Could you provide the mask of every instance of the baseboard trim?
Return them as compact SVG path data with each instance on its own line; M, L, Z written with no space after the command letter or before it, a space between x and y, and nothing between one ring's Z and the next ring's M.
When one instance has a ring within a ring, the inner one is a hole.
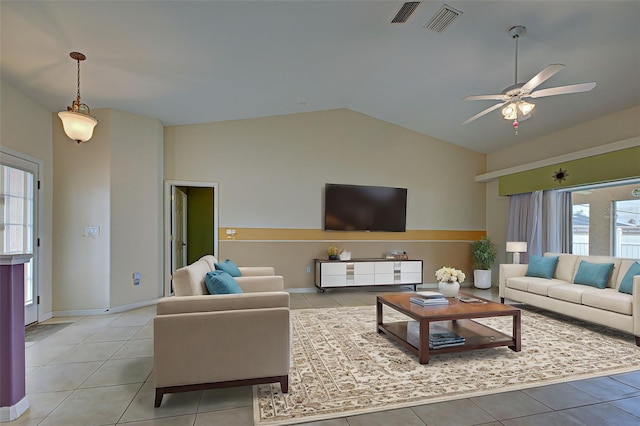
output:
M157 303L160 298L137 302L130 304L107 308L98 309L78 310L57 311L53 311L53 317L78 316L92 316L125 312L130 310L148 306L157 304Z
M15 405L7 407L0 407L0 422L10 422L16 419L29 409L29 403L26 395L20 400Z

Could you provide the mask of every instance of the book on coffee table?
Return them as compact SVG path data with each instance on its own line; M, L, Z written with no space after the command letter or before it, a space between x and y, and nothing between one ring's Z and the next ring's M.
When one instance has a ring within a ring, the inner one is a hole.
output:
M445 298L431 299L425 299L417 297L411 297L410 302L418 305L423 307L428 306L444 305L448 305L449 301Z
M417 291L416 294L426 299L440 299L445 298L443 297L445 296L438 292L432 291Z

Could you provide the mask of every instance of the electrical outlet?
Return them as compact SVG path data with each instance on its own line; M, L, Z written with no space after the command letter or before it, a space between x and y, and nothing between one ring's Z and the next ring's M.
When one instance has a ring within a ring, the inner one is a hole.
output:
M311 267L309 266L306 267L306 272L307 274L311 273Z
M134 272L132 276L133 280L133 285L135 286L139 286L140 284L140 273L138 272Z

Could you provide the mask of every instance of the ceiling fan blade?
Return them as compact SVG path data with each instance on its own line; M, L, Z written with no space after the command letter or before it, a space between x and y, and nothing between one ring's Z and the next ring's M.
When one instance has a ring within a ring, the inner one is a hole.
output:
M467 96L462 99L463 101L478 100L497 100L504 101L508 100L509 97L502 94L493 94L491 95L475 95Z
M548 96L559 95L564 94L584 92L592 90L596 86L596 82L588 82L590 83L585 83L563 86L561 86L545 89L540 90L530 93L530 98L538 98Z
M560 70L566 66L562 64L551 64L546 67L535 76L523 85L521 89L523 93L529 93L538 86L551 77L560 71Z
M506 102L496 104L484 110L463 122L463 125L475 120L480 117L489 113L507 104L510 101L506 101Z

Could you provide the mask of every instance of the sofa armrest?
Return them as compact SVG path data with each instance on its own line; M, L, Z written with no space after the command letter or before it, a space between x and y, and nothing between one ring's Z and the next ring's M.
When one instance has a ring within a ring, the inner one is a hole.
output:
M241 277L235 277L236 281L245 293L259 292L280 291L284 291L284 280L282 276L243 276Z
M283 376L289 374L290 352L290 312L288 308L268 308L230 311L200 312L180 314L159 315L154 318L154 371L156 388L194 384L220 382L264 377Z
M528 264L500 264L499 271L499 297L504 298L504 290L506 286L506 281L508 278L515 277L524 276L528 267Z
M239 269L243 277L250 276L274 276L275 272L274 267L266 266L262 267L256 266L240 266Z
M255 309L289 307L290 294L286 292L282 291L281 292L247 293L237 294L190 296L174 296L162 298L157 304L157 316L188 313Z

